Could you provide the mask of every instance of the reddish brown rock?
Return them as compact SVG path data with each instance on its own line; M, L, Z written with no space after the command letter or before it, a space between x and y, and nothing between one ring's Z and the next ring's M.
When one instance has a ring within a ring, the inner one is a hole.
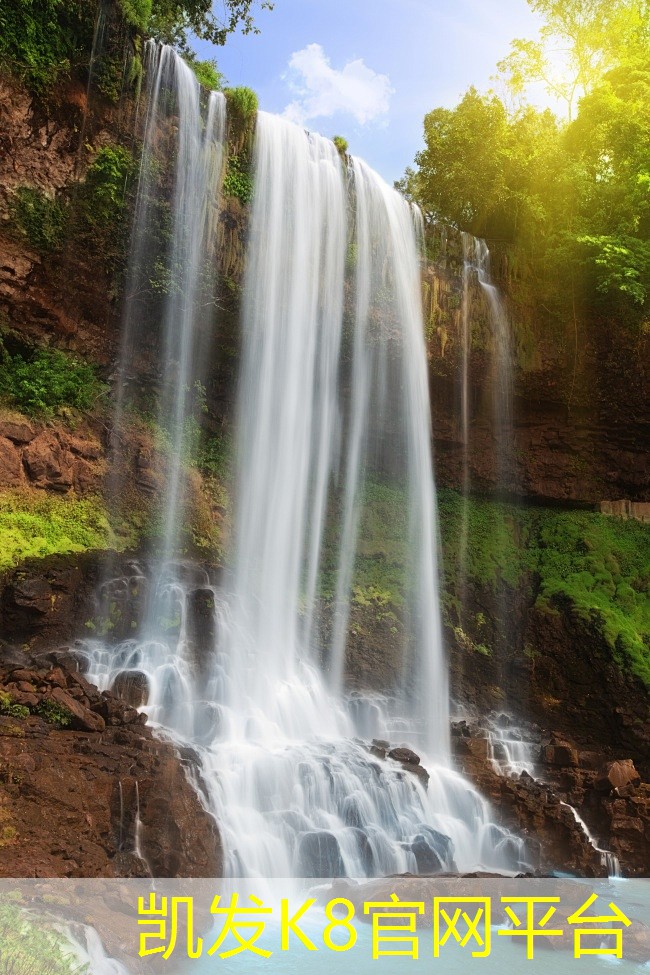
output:
M39 703L46 697L68 708L75 716L72 728L48 723L39 712L27 718L0 717L0 803L3 826L10 826L16 835L3 843L0 877L84 877L147 876L149 872L161 877L219 877L223 865L219 833L213 817L206 812L185 771L196 759L189 751L181 760L171 745L157 739L137 720L116 726L105 726L101 716L83 707L69 692L86 688L95 704L139 716L132 708L108 694L102 694L78 674L61 667L3 671L0 662L0 690L8 686L16 675L37 677L46 694L36 695ZM139 823L138 840L144 859L136 855L135 823ZM93 723L95 731L81 730L80 721ZM67 691L57 685L62 673L67 683Z
M615 789L622 789L629 785L636 786L640 783L641 779L631 759L626 759L607 763L600 771L595 780L594 786L598 791L605 792L609 792Z
M124 671L117 674L111 690L115 694L132 707L137 708L146 705L149 695L149 684L147 676L143 673L138 671Z
M56 686L51 693L51 698L64 707L71 713L73 727L83 730L90 731L103 731L105 727L105 721L103 717L86 708L65 691Z
M74 489L79 494L84 494L89 493L99 488L100 474L96 466L79 457L74 457L72 464L72 476Z
M37 434L32 424L24 418L20 417L8 417L0 419L0 436L11 441L16 444L25 444L31 442Z
M44 431L25 448L23 455L23 460L28 477L36 487L62 492L67 492L73 485L73 465L71 456L64 449L55 434L50 431Z
M67 441L67 447L73 453L86 460L96 460L101 456L102 452L100 444L95 441L81 439L72 436L68 436Z
M17 487L24 482L24 478L20 454L14 444L9 440L0 436L0 487L7 488Z
M564 767L578 767L580 763L577 748L567 741L557 739L553 739L550 744L546 745L542 750L542 759L546 764Z

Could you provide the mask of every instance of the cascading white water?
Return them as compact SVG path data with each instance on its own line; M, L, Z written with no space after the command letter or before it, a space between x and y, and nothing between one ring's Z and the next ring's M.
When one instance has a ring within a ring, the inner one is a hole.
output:
M150 583L136 565L130 579L109 584L113 591L150 591L142 634L113 647L98 641L86 645L93 679L106 688L122 670L146 674L150 718L197 751L207 799L219 820L230 876L361 876L460 868L518 869L524 859L523 844L491 823L488 805L449 765L447 687L438 616L435 497L431 462L429 404L420 297L416 226L410 206L363 163L353 159L348 170L331 142L262 112L257 123L253 201L242 317L243 346L240 384L234 557L226 581L218 588L203 569L171 562L182 518L179 460L170 466L163 568ZM380 697L345 693L346 642L367 483L379 477L397 486L406 511L403 567L404 638L393 650L402 663L399 680ZM201 116L192 84L177 65L174 75L179 113L177 171L173 203L173 263L183 265L178 286L165 301L165 375L171 376L161 409L173 437L182 430L187 411L186 389L195 379L196 282L205 233L202 202L210 192L201 144ZM357 737L375 735L415 745L432 776L428 787L394 761L373 755ZM337 540L331 638L324 638L321 586L327 532ZM198 597L204 602L200 638L195 617Z
M570 810L576 822L581 828L587 840L594 850L600 855L601 864L607 869L608 878L618 878L622 877L622 873L620 863L617 857L611 852L600 848L588 827L575 808L566 802L559 803Z
M493 418L496 444L497 477L499 489L508 488L508 479L512 477L514 456L513 431L514 386L513 381L513 352L510 325L506 309L498 289L492 282L490 268L490 251L484 239L473 238L474 250L473 258L470 262L476 272L479 283L487 299L491 317L493 346L492 355L493 366L491 380Z

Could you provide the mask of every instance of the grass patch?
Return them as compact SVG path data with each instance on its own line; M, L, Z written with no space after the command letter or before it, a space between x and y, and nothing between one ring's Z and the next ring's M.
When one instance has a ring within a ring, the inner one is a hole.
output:
M444 490L438 494L443 548L444 585L448 597L456 592L459 582L459 555L463 508L466 503L468 539L465 571L470 582L494 588L504 583L515 587L530 573L537 581L537 606L551 609L558 600L567 599L582 618L597 625L611 649L614 659L650 685L650 527L641 523L583 511L564 511L535 507L525 508L478 499L465 501L455 492Z
M80 553L89 550L113 547L115 542L113 533L110 528L103 499L95 496L82 498L73 497L67 498L53 497L36 491L0 492L0 570L15 566L29 558L60 554Z
M72 956L70 948L64 936L46 926L41 918L35 923L30 919L30 915L22 909L18 901L20 894L10 894L4 896L0 908L0 970L15 975L83 975L88 972L88 966L82 965Z

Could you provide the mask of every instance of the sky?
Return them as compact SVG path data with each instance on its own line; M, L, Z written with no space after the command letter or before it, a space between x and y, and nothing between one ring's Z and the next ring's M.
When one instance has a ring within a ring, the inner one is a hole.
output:
M491 87L497 61L507 54L513 37L537 37L538 21L524 0L276 0L273 11L256 10L260 35L232 35L223 49L196 40L192 45L201 59L214 58L230 86L247 85L257 92L261 109L283 115L325 136L342 135L348 140L350 152L365 159L390 183L401 177L422 145L423 116L437 106L453 107L471 84L483 91Z

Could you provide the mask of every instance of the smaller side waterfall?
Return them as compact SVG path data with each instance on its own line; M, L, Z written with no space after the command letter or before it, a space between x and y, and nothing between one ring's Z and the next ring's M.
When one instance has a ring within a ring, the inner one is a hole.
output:
M580 816L575 808L567 803L561 801L561 805L569 809L580 827L589 843L596 852L600 854L601 864L606 867L610 878L620 878L622 875L620 864L617 857L609 851L604 850L600 848L585 822Z
M486 297L490 311L493 344L491 386L491 396L497 460L497 478L499 490L507 489L514 474L514 408L513 353L510 322L503 300L497 287L492 283L490 269L490 253L485 240L474 238L474 252L471 264L477 275L479 283Z

